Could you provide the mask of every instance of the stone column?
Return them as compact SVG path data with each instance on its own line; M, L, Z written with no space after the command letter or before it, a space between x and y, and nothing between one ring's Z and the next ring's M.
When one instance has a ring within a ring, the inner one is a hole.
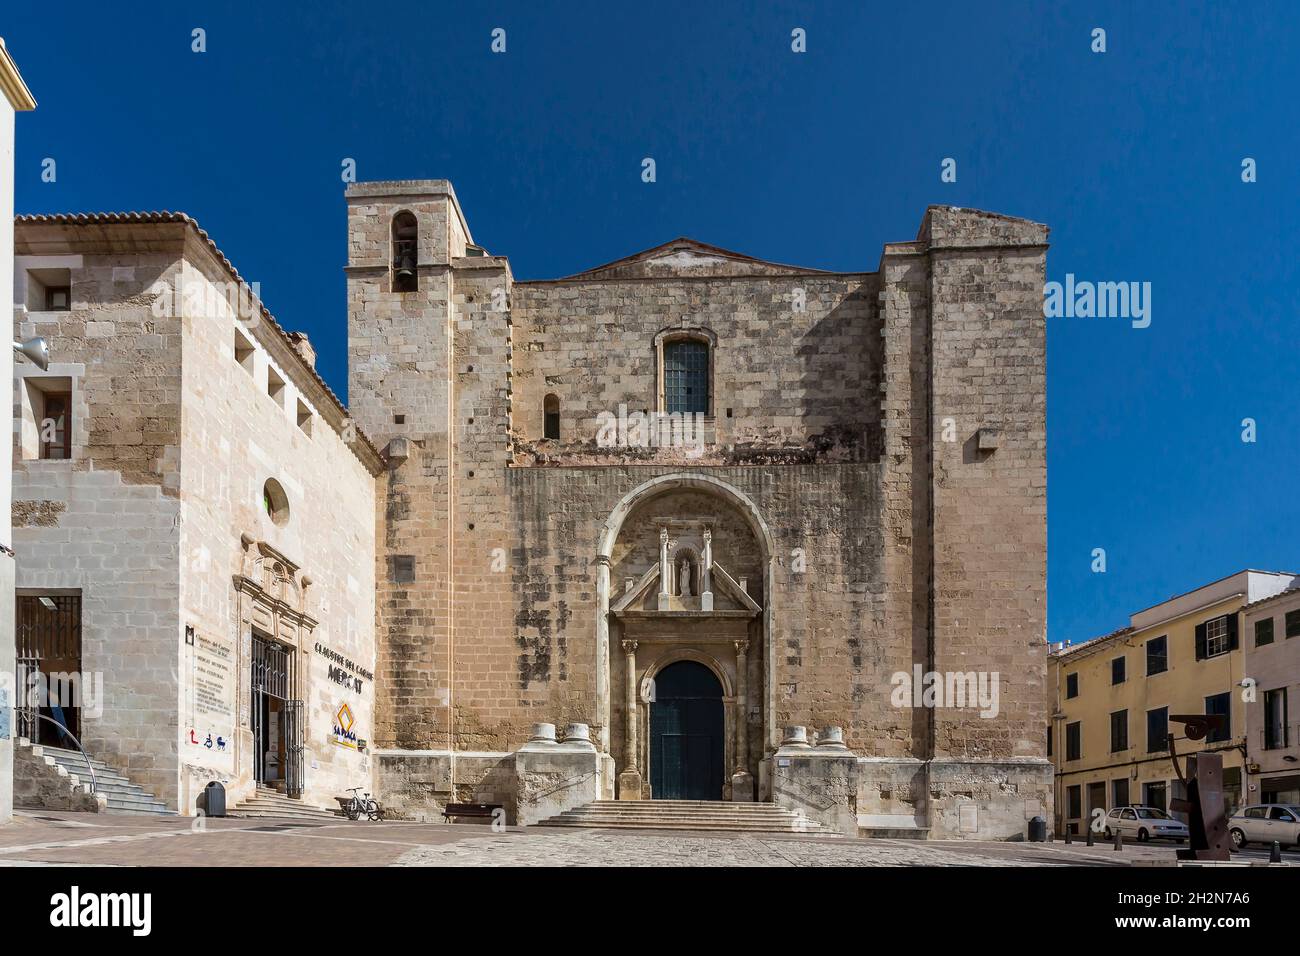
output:
M748 802L754 800L752 775L748 771L748 748L747 699L748 667L747 662L748 640L736 640L735 645L737 674L735 708L735 735L736 769L732 776L732 800L739 802Z
M641 800L642 779L637 766L637 730L638 708L636 656L637 642L633 640L623 640L622 645L625 656L625 675L626 683L624 723L625 739L624 768L619 775L619 800Z
M601 555L596 559L597 583L596 648L596 690L599 751L610 754L610 714L611 706L609 673L610 667L609 638L610 562L607 556Z
M672 571L669 553L669 535L667 527L660 530L660 586L658 598L658 610L665 611L669 609L670 583L672 575Z
M711 548L711 529L706 527L703 531L703 553L701 563L700 583L701 611L714 611L714 597L711 586L712 553Z

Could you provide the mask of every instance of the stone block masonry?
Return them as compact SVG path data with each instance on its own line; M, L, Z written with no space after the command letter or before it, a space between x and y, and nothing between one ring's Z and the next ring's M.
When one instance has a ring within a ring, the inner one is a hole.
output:
M1033 222L953 207L931 207L915 241L887 245L875 272L834 273L770 263L683 238L561 280L514 281L508 262L473 243L451 185L442 180L360 184L348 189L350 394L356 416L390 455L378 502L379 773L411 815L425 817L450 798L490 800L502 791L502 760L525 743L535 722L590 724L599 752L640 796L670 796L684 781L664 777L666 754L655 680L683 661L709 670L725 717L699 778L724 799L747 799L731 781L756 780L758 799L773 799L774 758L787 725L841 728L847 752L858 757L838 820L910 820L933 836L1018 836L1028 817L1050 806L1051 776L1044 754L1045 451L1042 289L1047 229ZM671 412L683 398L680 342L697 343L690 409L703 417L702 447L601 442L598 426L612 414ZM1001 709L898 707L891 700L891 675L924 669L998 675ZM418 226L416 288L395 283L395 220L411 215Z
M588 800L778 801L840 831L918 831L931 837L1020 837L1030 816L1051 814L1051 772L1045 757L1045 341L1041 303L1048 229L1025 220L938 205L926 211L916 240L886 245L875 271L831 272L765 261L683 237L567 278L515 281L509 261L475 242L449 182L357 183L347 189L349 412L314 372L312 343L229 294L247 287L205 234L185 216L32 217L19 222L20 275L67 269L73 302L68 312L18 312L16 337L46 334L60 365L18 381L14 513L22 590L81 596L81 660L104 675L108 706L85 724L91 751L183 812L193 812L205 783L222 781L234 803L264 784L324 806L351 786L372 786L399 816L435 821L448 801L496 803L528 824ZM897 697L895 677L922 672L999 689L997 704ZM71 458L51 462L35 454L44 395L68 392ZM680 430L653 441L608 421L674 415ZM160 309L161 285L198 289L180 310ZM573 727L573 739L549 743L536 726Z
M17 310L15 336L45 335L57 360L46 373L24 366L16 383L15 488L20 595L53 595L78 601L72 665L102 679L105 699L95 708L78 708L85 749L180 813L194 814L206 783L222 783L233 806L260 785L282 788L311 805L330 806L352 786L371 787L370 740L374 725L375 482L383 460L315 371L307 337L286 334L208 237L185 215L165 213L23 218L17 225L18 273L27 283L61 270L71 286L71 308L65 311ZM68 456L52 459L40 452L44 395L67 392ZM252 658L255 638L274 648L284 670L273 673ZM350 662L346 681L328 671L339 658Z

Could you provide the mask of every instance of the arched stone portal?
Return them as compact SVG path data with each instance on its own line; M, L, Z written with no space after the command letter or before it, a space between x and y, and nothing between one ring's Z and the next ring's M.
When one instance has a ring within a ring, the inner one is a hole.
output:
M752 801L759 760L775 746L772 727L771 630L772 543L770 533L751 500L737 489L709 476L681 474L659 477L638 487L620 502L606 523L598 556L597 685L601 708L603 748L616 759L620 800L660 796L654 792L652 737L654 675L676 662L693 661L712 671L721 689L722 725L721 761L724 769L720 797ZM704 759L698 741L682 753L688 764L679 779L696 780L707 772L693 763Z

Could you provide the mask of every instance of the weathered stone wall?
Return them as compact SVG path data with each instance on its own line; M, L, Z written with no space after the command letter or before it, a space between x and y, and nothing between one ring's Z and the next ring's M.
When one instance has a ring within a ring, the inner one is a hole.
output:
M43 754L41 746L34 746L24 740L18 740L13 754L14 790L13 797L15 805L28 809L40 809L99 813L106 804L106 797L90 793L90 777L71 773L52 758Z
M714 340L711 446L697 463L752 464L873 460L879 455L881 338L875 319L875 275L825 275L793 272L782 276L741 275L618 281L602 279L515 283L511 304L514 329L512 427L523 463L534 457L553 464L585 459L614 464L640 457L660 461L674 457L669 449L598 449L596 445L602 413L617 417L623 404L629 412L656 410L660 376L656 335L665 331L702 330ZM552 393L560 400L561 440L542 442L544 398Z
M396 453L376 499L377 555L377 625L385 639L379 651L377 680L381 697L375 743L417 748L446 746L450 727L451 575L456 528L452 522L455 473L450 442L463 423L452 403L453 334L451 257L463 255L466 237L450 186L443 182L351 186L348 191L349 397L353 417L380 447ZM410 211L418 221L418 292L392 292L391 220L401 211ZM397 568L407 558L411 563L409 578ZM504 392L504 380L494 383Z
M1050 800L1050 775L1042 758L1045 569L1044 342L1040 301L1047 229L1026 221L943 207L931 208L917 241L887 245L877 273L825 274L755 262L693 243L556 281L513 283L504 259L455 255L463 221L447 184L376 183L350 190L351 398L380 442L405 437L391 462L380 512L380 574L392 579L397 558L414 560L414 580L381 582L382 740L402 767L400 751L508 753L525 741L534 721L590 723L594 738L621 760L625 680L617 621L600 645L597 557L606 520L632 491L657 475L708 475L749 497L773 542L771 555L728 554L728 508L720 499L685 494L659 503L671 513L704 511L718 524L719 557L770 610L770 646L750 650L751 757L772 753L784 724L843 727L848 748L868 761L858 775L863 814L934 822L935 832L1014 836L1031 806ZM659 409L659 343L684 330L712 341L712 405L703 449L598 446L601 416ZM1001 712L983 719L976 708L935 709L892 701L892 676L922 671L998 673ZM402 208L415 210L421 221L421 290L403 294L388 292L388 223ZM610 558L610 601L658 560L650 508L623 525ZM561 438L542 437L547 395L560 399ZM973 799L998 805L976 822L960 808ZM949 760L930 780L928 761Z
M359 738L372 734L374 686L368 678L360 694L327 680L328 661L314 649L317 641L369 671L374 670L374 477L352 448L366 449L363 438L347 437L343 413L269 318L244 329L251 351L237 362L231 292L237 280L197 228L183 220L104 223L26 222L20 225L21 252L72 270L72 311L18 313L15 336L45 335L57 360L46 373L22 365L16 384L14 523L18 526L20 588L81 594L82 670L103 676L102 713L82 712L85 748L173 807L193 813L198 790L211 778L230 785L232 802L251 784L247 646L251 637L236 604L234 575L247 569L248 542L265 542L298 565L310 581L303 610L320 623L300 653L301 689L306 705L307 799L327 805L348 786L369 784L368 757L331 743L335 711L345 700L353 710ZM72 391L72 460L33 460L37 412L29 385L39 379L68 380ZM269 519L261 503L266 478L277 478L289 497L290 520L281 526ZM224 714L196 704L217 687ZM268 393L268 367L285 382L277 400ZM214 661L225 658L225 677L212 682Z
M72 311L17 313L15 338L44 336L56 361L45 374L26 363L16 366L15 418L31 415L24 393L28 376L68 378L73 392L73 460L45 461L24 458L22 429L15 431L14 514L18 588L77 590L82 596L82 670L101 674L106 700L98 717L83 710L83 746L165 801L177 799L177 671L179 571L180 391L181 339L179 318L155 315L149 290L158 281L172 281L180 272L179 243L168 238L175 251L82 254L80 247L41 242L40 251L66 253L72 279ZM19 253L31 254L49 228L25 225L18 230Z
M935 669L942 672L988 672L1000 675L1000 708L996 718L979 718L947 707L936 710L935 756L992 759L1043 756L1046 709L1046 516L1045 327L1042 306L1046 227L976 212L936 207L929 215L933 359L932 410L940 434L934 443ZM943 441L942 426L947 417L955 423L956 441ZM980 430L993 436L993 448L981 448Z
M974 211L932 207L920 238L929 243L932 361L930 408L937 434L933 447L933 670L943 674L985 674L998 677L999 706L995 717L949 705L935 709L930 788L932 836L1015 836L1034 815L1052 816L1052 785L1043 732L1047 720L1046 655L1046 513L1045 326L1042 306L1047 230L1045 226ZM946 418L955 426L956 441L944 441Z
M0 97L0 264L0 306L7 308L13 301L13 213L15 108L9 97ZM0 681L0 826L12 819L14 730L11 724L14 701L14 688ZM0 626L0 674L13 673L16 665L14 631L14 599L15 567L13 561L6 561L0 568L0 621L7 622ZM11 502L12 453L0 454L0 507L8 508ZM11 379L16 359L12 351L0 360L0 375ZM5 524L0 532L0 543L12 547L11 525Z

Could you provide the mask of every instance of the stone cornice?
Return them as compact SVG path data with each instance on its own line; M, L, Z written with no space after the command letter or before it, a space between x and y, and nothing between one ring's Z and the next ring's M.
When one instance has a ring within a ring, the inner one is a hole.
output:
M315 618L294 608L284 601L271 595L254 579L242 574L233 575L236 592L249 594L286 620L309 631L314 630L319 623Z
M35 109L37 104L31 92L25 83L12 57L5 46L3 38L0 38L0 87L13 107L15 111L30 111Z

